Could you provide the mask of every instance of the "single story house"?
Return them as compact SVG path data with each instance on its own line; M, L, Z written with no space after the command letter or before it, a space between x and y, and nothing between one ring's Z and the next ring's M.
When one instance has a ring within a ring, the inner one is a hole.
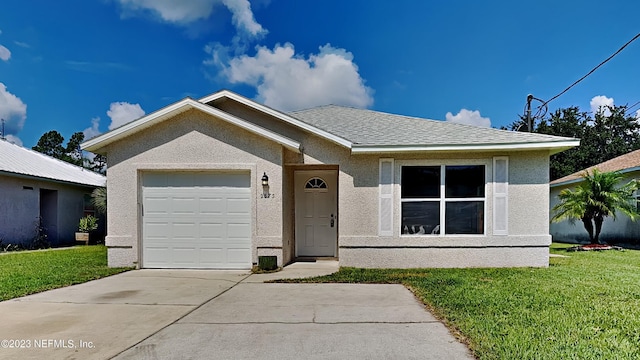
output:
M49 242L53 245L71 244L75 242L74 234L77 230L80 217L96 213L91 203L91 192L97 187L105 187L107 178L102 175L0 139L0 239L5 244L28 244L35 238L40 221Z
M550 183L550 210L559 202L558 194L564 189L570 188L573 189L578 184L583 181L582 175L587 171L591 172L596 168L602 172L619 171L624 177L622 181L627 182L634 179L640 180L640 150L636 150L631 152L555 180ZM621 243L636 244L640 242L640 221L633 221L626 215L622 213L617 213L617 220L610 217L605 218L599 240L609 243ZM581 222L578 221L573 224L566 220L561 222L550 224L550 232L554 241L574 243L589 243L589 237ZM640 199L640 193L637 198Z
M337 257L341 266L381 268L548 266L549 230L548 205L549 155L579 145L578 139L477 127L333 105L286 113L276 110L229 91L221 91L197 100L187 98L82 143L84 149L107 156L109 171L107 246L110 266L135 266L145 268L196 268L249 269L262 256L276 256L279 266L301 258Z

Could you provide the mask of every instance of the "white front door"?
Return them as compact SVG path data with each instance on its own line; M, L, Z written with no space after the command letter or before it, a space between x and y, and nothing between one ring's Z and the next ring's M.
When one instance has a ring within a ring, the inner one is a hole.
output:
M296 257L335 257L337 246L337 170L301 170L295 171L294 180L295 185Z

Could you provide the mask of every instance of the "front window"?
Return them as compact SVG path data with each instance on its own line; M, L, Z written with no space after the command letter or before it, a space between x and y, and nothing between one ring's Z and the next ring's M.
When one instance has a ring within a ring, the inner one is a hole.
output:
M485 184L485 165L441 166L403 166L401 184L401 231L402 235L427 234L484 234Z

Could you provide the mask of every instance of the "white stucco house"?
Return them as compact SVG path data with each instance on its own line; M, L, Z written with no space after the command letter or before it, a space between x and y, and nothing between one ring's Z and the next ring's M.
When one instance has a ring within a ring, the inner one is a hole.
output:
M276 256L280 266L300 258L337 257L341 266L377 268L547 266L550 241L548 209L549 155L579 145L577 139L498 130L332 105L288 113L283 113L229 91L221 91L197 100L187 98L83 143L84 149L107 156L109 171L107 246L110 266L135 266L145 268L199 268L248 269L262 256Z
M596 168L602 172L618 171L624 176L622 182L627 182L633 179L640 179L640 150L636 150L558 179L550 182L550 210L559 202L558 196L561 190L569 188L572 189L583 181L582 175L587 171L591 172ZM640 237L640 221L633 221L626 215L622 213L617 213L617 220L610 217L605 218L600 236L601 241L613 244L623 243L632 244L638 244ZM568 220L550 224L550 232L554 241L574 243L589 243L589 237L581 222L577 221L572 225ZM640 194L638 194L638 198L640 201Z
M29 149L0 140L0 238L4 244L27 244L35 237L37 221L40 217L51 245L71 244L75 242L74 236L80 218L86 215L96 213L90 201L90 194L97 187L104 187L106 179L104 176Z

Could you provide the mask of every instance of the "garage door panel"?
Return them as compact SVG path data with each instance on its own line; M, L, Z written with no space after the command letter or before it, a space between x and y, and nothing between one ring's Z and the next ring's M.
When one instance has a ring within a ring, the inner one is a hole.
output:
M246 223L228 223L226 228L227 232L227 238L231 240L232 239L241 239L243 240L249 238L251 233L250 224Z
M152 223L146 223L143 229L146 237L151 238L166 238L171 228L168 222L156 222Z
M250 251L246 249L242 248L230 248L228 249L227 250L227 261L230 263L234 264L238 264L242 263L246 260L247 256L250 256Z
M207 219L199 223L200 232L201 236L208 236L215 235L219 237L223 235L225 231L225 223L218 219Z
M223 214L224 206L224 201L223 197L220 196L216 197L200 197L199 202L200 214L203 215L215 215L213 214L219 215Z
M249 213L251 208L251 204L250 199L246 198L247 197L242 198L236 197L228 197L226 205L227 213L229 215L245 215Z
M165 196L160 197L146 196L144 200L146 214L168 214L171 208L170 199Z
M186 214L193 215L197 213L198 209L196 205L197 200L193 197L173 197L171 200L171 214Z
M171 227L172 231L171 234L174 239L197 239L199 235L198 229L195 223L191 222L190 223L178 222L174 222Z
M200 263L208 267L214 267L221 266L224 262L224 253L223 249L219 248L201 248L200 253Z
M194 247L186 247L176 246L172 248L172 260L174 264L190 264L192 265L197 263L198 250Z
M251 267L251 201L250 178L249 174L195 173L183 173L179 174L164 173L151 175L150 179L143 175L143 267L179 268L210 268L247 269Z

